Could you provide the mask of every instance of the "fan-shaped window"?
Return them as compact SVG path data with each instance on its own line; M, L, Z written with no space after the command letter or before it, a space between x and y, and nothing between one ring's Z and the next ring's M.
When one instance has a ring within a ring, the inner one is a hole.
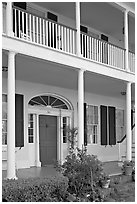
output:
M40 106L53 108L64 109L71 109L70 104L66 101L61 98L57 97L58 96L44 95L40 95L42 96L37 96L33 98L29 101L29 105L34 106Z

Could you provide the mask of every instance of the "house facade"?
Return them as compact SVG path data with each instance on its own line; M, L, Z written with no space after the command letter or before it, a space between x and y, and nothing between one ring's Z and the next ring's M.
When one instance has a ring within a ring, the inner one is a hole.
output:
M33 166L39 167L53 164L57 161L61 163L64 161L68 153L68 137L66 128L78 127L77 142L77 146L81 148L86 145L88 154L96 154L101 161L120 161L124 159L131 160L134 158L133 151L135 140L135 117L134 115L135 109L135 14L134 3L80 2L8 2L2 4L3 17L2 26L2 124L2 168L7 170L7 178L11 179L16 177L16 169L25 168L29 168Z

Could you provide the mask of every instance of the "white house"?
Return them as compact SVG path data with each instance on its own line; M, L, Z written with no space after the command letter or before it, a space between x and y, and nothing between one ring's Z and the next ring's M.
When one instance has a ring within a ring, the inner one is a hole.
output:
M131 160L134 142L134 135L135 71L135 3L88 2L8 2L2 3L3 19L2 46L2 164L2 168L7 170L7 178L11 179L16 178L16 168L29 168L33 166L39 167L52 164L56 161L63 162L68 152L68 143L65 128L68 126L78 128L77 144L79 148L86 144L88 153L96 155L102 161L118 161L124 159Z

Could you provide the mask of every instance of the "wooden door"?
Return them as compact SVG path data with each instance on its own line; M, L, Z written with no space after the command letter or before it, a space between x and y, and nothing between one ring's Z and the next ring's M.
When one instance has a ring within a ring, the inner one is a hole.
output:
M42 166L47 165L53 164L57 159L57 118L56 116L52 116L40 115L39 118L39 137L40 144L39 142L40 148L40 159Z

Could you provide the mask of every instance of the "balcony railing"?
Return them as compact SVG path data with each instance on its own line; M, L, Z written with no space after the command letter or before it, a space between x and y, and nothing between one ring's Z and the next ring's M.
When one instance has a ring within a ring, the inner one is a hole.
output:
M45 46L46 46L65 52L70 53L76 55L76 29L71 28L58 23L56 23L48 19L37 16L33 14L17 8L13 6L13 28L14 36L18 38ZM80 34L81 44L81 57L82 57L112 66L116 67L123 70L125 69L125 50L119 47L112 44L93 37L83 33ZM129 53L129 66L131 72L135 72L135 54L130 52ZM3 33L6 33L6 7L7 6L3 5Z
M113 66L123 69L125 69L125 50L112 44L108 43L98 39L96 39L88 35L81 33L81 52L82 56L87 58L90 59L103 63Z

